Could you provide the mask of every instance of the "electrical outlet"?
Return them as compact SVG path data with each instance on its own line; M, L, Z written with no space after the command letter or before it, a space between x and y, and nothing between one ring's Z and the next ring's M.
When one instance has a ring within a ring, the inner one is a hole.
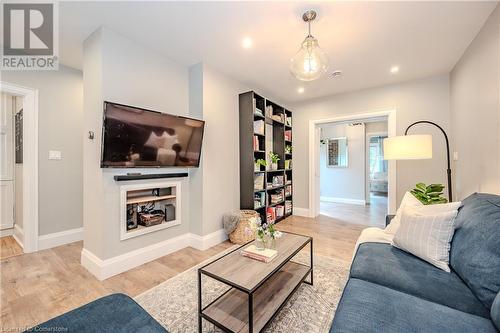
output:
M61 151L51 151L53 150L49 151L49 155L48 159L51 160L61 160L62 158L62 156Z

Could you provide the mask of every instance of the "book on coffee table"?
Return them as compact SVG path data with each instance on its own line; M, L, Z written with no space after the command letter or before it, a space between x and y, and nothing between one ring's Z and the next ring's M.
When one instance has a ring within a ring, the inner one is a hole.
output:
M257 260L267 263L271 261L276 257L278 253L276 250L270 249L265 249L261 250L256 248L256 246L252 244L247 247L241 251L241 255Z

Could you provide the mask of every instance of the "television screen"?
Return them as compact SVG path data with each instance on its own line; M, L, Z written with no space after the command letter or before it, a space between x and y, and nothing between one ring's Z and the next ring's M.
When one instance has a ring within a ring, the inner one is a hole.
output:
M142 167L199 167L204 126L204 121L113 103L105 101L104 110L101 167L105 168L110 167L125 168Z

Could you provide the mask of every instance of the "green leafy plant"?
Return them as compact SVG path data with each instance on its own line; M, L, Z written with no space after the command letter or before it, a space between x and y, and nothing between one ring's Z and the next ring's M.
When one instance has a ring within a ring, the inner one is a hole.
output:
M266 160L262 159L257 159L255 162L256 166L264 166L264 168L267 164Z
M289 154L293 153L292 152L293 147L290 145L286 145L285 148L285 153Z
M442 197L443 189L446 187L442 184L433 184L427 185L423 183L417 183L414 189L410 191L417 199L425 205L438 204L447 203L448 201L446 198Z
M269 152L269 158L270 158L272 163L277 163L280 159L279 155L272 152Z

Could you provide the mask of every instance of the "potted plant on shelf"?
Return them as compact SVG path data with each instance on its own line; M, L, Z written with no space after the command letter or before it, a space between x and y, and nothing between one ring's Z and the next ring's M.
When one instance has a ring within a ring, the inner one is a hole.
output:
M290 145L286 145L285 148L285 153L287 154L291 154L292 152L293 147Z
M257 171L261 171L261 166L265 167L267 164L267 162L263 159L257 159L255 162L255 166L254 171L259 172Z
M270 170L277 170L278 168L278 162L280 159L279 155L272 152L269 152L269 157L271 161L271 165Z

